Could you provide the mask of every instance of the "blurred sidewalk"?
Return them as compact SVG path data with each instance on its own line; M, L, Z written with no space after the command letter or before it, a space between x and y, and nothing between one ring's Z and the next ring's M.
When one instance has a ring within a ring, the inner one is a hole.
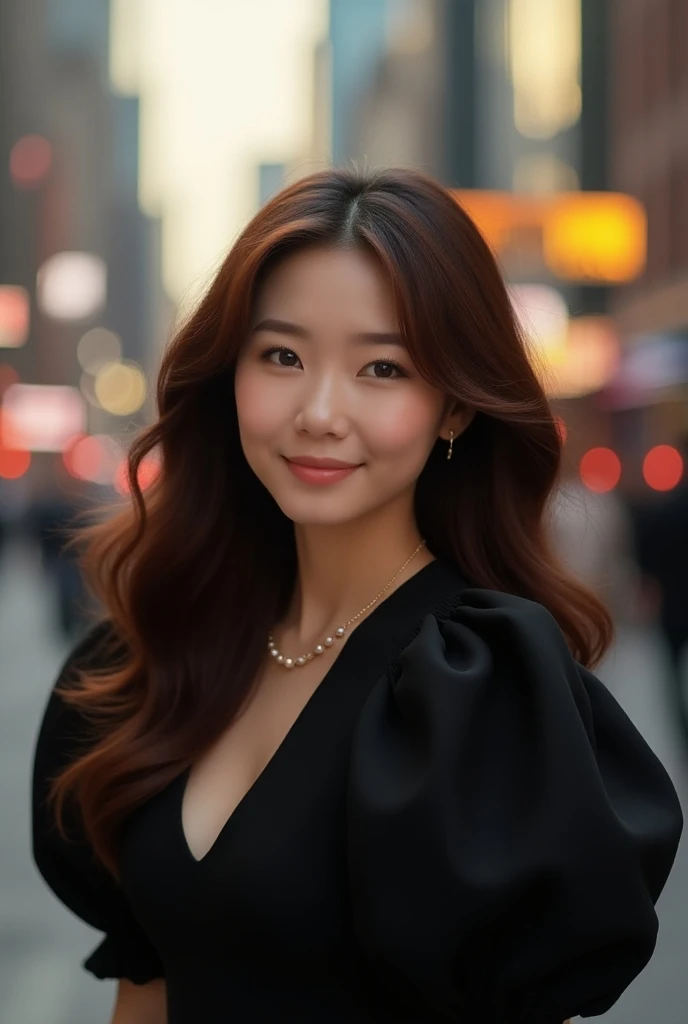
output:
M30 857L29 786L33 747L41 713L65 650L52 624L47 592L36 557L28 550L10 547L0 568L0 696L3 712L0 721L0 787L4 827L0 835L0 1023L10 1024L107 1024L114 994L114 984L98 982L80 968L80 961L98 943L99 935L66 912L39 879ZM688 848L684 840L672 879L660 902L661 932L655 959L609 1014L597 1019L607 1024L684 1024L688 999L688 973L685 968L685 954L688 947ZM664 650L650 631L635 629L622 632L619 644L599 673L663 761L679 788L684 805L688 808L688 777L678 739L665 707L663 684Z
M30 857L30 779L34 742L45 703L66 650L53 623L50 596L36 553L17 545L7 549L0 568L0 803L4 826L0 833L0 1024L107 1024L114 995L114 983L99 983L80 969L79 962L99 940L99 934L68 913L43 884Z

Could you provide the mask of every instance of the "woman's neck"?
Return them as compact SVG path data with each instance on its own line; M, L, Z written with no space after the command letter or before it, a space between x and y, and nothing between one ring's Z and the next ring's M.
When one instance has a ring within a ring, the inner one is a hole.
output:
M354 616L373 600L398 572L396 577L380 599L384 598L434 558L425 545L416 551L422 540L414 521L397 520L383 524L344 523L333 526L309 525L295 527L298 563L297 581L289 608L279 627L280 634L301 646L319 641L323 635Z

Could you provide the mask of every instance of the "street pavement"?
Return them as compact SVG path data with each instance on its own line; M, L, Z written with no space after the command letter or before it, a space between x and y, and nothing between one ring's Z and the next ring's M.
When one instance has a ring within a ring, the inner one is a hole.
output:
M7 551L0 567L0 803L3 824L0 830L0 1024L109 1024L115 989L113 982L98 982L80 968L80 962L99 941L99 934L67 912L40 880L30 856L29 782L34 740L44 704L65 650L52 619L50 595L33 552L16 547ZM661 927L659 942L652 962L607 1015L597 1019L606 1024L685 1024L688 997L688 840L683 838L673 875L659 903ZM688 808L688 775L678 739L663 698L665 655L659 640L648 631L636 629L621 633L620 642L599 673L667 767L679 790L684 808Z

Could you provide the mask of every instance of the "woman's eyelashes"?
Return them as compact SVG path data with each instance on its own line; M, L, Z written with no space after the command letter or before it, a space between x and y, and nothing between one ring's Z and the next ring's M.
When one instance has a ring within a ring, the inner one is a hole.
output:
M272 346L260 352L260 360L270 362L274 365L284 368L291 368L301 361L294 351L283 346ZM391 359L377 360L367 364L363 369L367 369L370 367L384 367L386 370L391 369L399 376L381 375L373 374L374 379L383 380L390 380L409 376L409 374L403 366L395 360ZM272 356L277 354L279 358L284 354L295 361L285 362L272 360Z

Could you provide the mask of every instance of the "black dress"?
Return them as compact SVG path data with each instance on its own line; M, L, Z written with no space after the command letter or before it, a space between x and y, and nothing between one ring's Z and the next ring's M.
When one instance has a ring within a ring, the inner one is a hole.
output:
M167 979L169 1024L251 1024L255 1022L529 1024L560 1024L566 1017L606 1012L649 960L656 942L655 904L671 869L683 823L677 797L664 769L604 685L572 659L557 624L541 605L499 592L470 588L451 566L435 560L382 601L353 633L263 773L241 801L205 858L195 861L182 832L181 807L187 771L128 819L121 846L122 888L94 862L86 845L60 841L45 810L46 781L66 759L80 730L73 711L52 695L38 739L34 781L34 857L45 880L64 903L106 937L83 965L98 978ZM95 630L67 662L60 679L67 680L76 663L97 664L104 627Z

